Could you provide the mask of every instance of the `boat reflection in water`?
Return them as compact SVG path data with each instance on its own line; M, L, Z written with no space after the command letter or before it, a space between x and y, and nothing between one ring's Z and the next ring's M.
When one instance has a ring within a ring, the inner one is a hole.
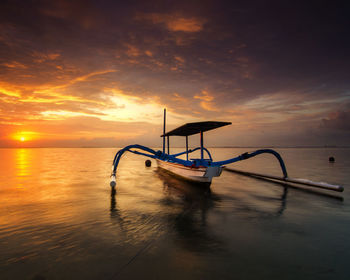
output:
M198 252L220 251L224 252L226 247L225 242L220 236L216 229L219 223L222 229L223 218L224 220L226 215L236 215L240 217L247 215L250 217L276 218L283 214L286 207L286 200L288 191L288 187L282 185L280 197L270 197L254 195L254 199L265 203L267 200L280 201L280 203L272 203L277 206L273 211L260 209L256 207L251 207L243 202L239 197L235 197L234 193L219 195L212 191L210 187L189 182L173 176L163 169L158 167L154 172L155 176L160 179L162 190L162 194L155 199L154 203L158 205L158 211L154 212L152 217L148 214L136 213L130 213L130 209L123 209L118 206L118 200L123 198L123 194L116 195L115 189L111 189L111 197L110 216L113 221L118 224L121 231L130 238L134 239L134 243L138 243L135 239L140 237L136 233L142 228L152 243L161 236L172 240L176 245L187 251ZM142 215L146 217L138 223L131 218ZM141 199L138 203L143 204L147 208L145 200ZM226 207L228 203L232 204L229 213ZM238 224L233 224L226 227L236 227ZM133 192L138 192L134 188ZM150 232L153 234L148 234L145 232Z
M174 235L175 240L188 250L196 251L217 250L223 250L224 246L223 241L211 231L211 227L208 223L208 216L212 210L220 203L220 198L214 194L208 186L199 185L179 179L169 174L161 168L157 168L156 173L163 183L163 191L164 197L161 202L165 207L169 207L179 210L172 212L168 212L166 216L167 224L169 229Z
M147 218L147 224L143 222L141 224L130 227L130 214L127 208L124 212L118 205L119 199L123 199L121 194L116 195L116 191L111 189L111 199L110 216L113 221L119 224L120 229L127 235L132 235L137 238L134 234L136 227L148 231L148 227L152 226L158 230L152 233L155 239L161 236L165 236L176 242L176 246L180 245L187 250L195 251L212 250L223 250L223 243L210 229L207 225L208 221L208 214L221 199L211 192L210 188L201 186L175 178L160 168L157 168L154 174L161 180L162 188L162 194L155 203L159 206L159 210L153 216ZM139 202L144 204L144 201ZM143 214L139 213L139 216Z

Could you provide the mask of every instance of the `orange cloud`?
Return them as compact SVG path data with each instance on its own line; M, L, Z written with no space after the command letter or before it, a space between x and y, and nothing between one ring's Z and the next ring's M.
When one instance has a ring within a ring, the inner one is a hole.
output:
M205 90L204 89L201 93L201 95L195 95L194 98L196 99L203 100L200 102L200 106L204 109L208 111L218 111L218 110L213 103L214 98L215 97L211 95Z
M182 65L185 61L185 59L179 56L176 56L174 57L176 61L180 62Z
M19 88L15 86L5 83L1 83L0 81L0 96L0 100L4 101L2 96L1 95L3 95L11 97L19 97L21 96L21 92Z
M105 104L103 102L80 97L79 96L75 96L71 94L59 92L66 89L69 88L68 87L80 82L83 82L89 80L93 77L102 75L114 72L117 70L105 70L103 71L98 71L74 78L63 84L55 86L53 85L46 85L32 88L34 94L45 94L42 96L30 96L26 98L22 98L21 101L26 102L46 103L49 102L71 101L75 101L87 103L101 104L101 105Z
M169 30L174 31L194 32L197 32L202 30L203 26L203 22L195 18L180 18L176 19L169 19L166 23L167 26Z
M126 53L129 56L133 57L137 57L141 55L141 54L140 50L136 47L132 45L128 45L128 49Z
M51 86L47 85L43 86L19 86L7 84L4 83L0 84L0 100L4 102L9 103L18 104L19 102L30 103L57 103L70 101L74 101L86 103L100 104L104 104L103 102L80 97L69 94L61 93L59 91L65 88L78 82L84 81L97 73L95 73L77 78L70 81L66 84L61 85L57 86Z
M62 86L64 87L68 85L71 85L78 82L85 81L91 78L92 77L106 74L114 72L116 72L116 70L114 70L110 69L112 70L107 70L91 72L91 73L81 76L71 80L68 84Z
M38 63L42 63L42 62L55 60L61 56L60 53L43 53L35 52L33 56L34 56L34 61Z
M14 61L10 62L1 64L7 67L7 68L20 69L25 69L29 68L25 65L21 63Z
M177 32L181 31L182 32L189 32L187 33L197 32L201 31L205 22L203 19L194 17L186 17L176 14L171 14L151 13L153 14L149 14L143 15L137 18L153 21L152 22L155 24L163 24L170 31Z
M147 50L146 49L145 53L147 56L152 57L153 55L153 53L151 51Z

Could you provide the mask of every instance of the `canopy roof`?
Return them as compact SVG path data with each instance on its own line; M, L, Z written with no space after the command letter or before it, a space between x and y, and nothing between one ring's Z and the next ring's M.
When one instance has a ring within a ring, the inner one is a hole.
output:
M186 136L193 135L198 133L207 131L231 124L231 122L227 122L209 121L204 121L206 122L202 122L188 123L166 133L167 134L161 135L161 137L168 136Z

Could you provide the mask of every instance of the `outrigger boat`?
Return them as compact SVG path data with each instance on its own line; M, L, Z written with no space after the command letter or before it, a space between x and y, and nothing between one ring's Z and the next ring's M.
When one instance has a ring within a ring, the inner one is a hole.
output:
M163 133L161 136L163 139L163 144L162 151L156 151L150 148L136 144L127 146L117 152L114 158L113 162L110 186L114 189L116 185L117 168L120 160L123 155L127 151L138 155L142 155L156 160L159 168L163 169L172 174L187 180L206 186L210 186L213 178L220 176L225 165L244 160L266 153L271 154L276 157L279 163L284 177L279 177L261 174L236 171L242 173L256 177L265 178L274 180L306 185L331 190L342 191L344 187L321 182L314 182L303 179L293 179L288 177L287 171L283 160L279 153L271 149L261 149L251 152L247 152L235 157L222 161L214 161L208 149L204 147L203 133L207 131L211 130L231 124L231 122L208 121L202 122L188 123L168 132L165 132L166 124L166 109L164 109L164 114ZM186 143L186 150L182 152L174 154L170 154L169 136L180 136L185 137ZM193 149L188 149L188 137L196 134L200 134L200 146ZM189 154L200 150L200 158L196 159L189 159ZM186 154L186 160L178 157ZM227 170L235 172L235 170L226 168ZM166 144L165 139L167 139L167 145ZM167 146L167 152L165 151Z

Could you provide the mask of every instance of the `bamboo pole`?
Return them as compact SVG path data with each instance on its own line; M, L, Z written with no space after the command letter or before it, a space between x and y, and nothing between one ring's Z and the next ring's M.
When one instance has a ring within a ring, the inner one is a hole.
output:
M282 177L276 176L257 173L239 170L225 167L223 170L225 170L231 172L245 175L255 177L267 178L270 179L280 181L291 183L300 184L318 188L320 188L334 191L343 192L344 189L343 186L338 185L334 185L323 182L314 182L309 180L303 179L299 179L286 177Z

